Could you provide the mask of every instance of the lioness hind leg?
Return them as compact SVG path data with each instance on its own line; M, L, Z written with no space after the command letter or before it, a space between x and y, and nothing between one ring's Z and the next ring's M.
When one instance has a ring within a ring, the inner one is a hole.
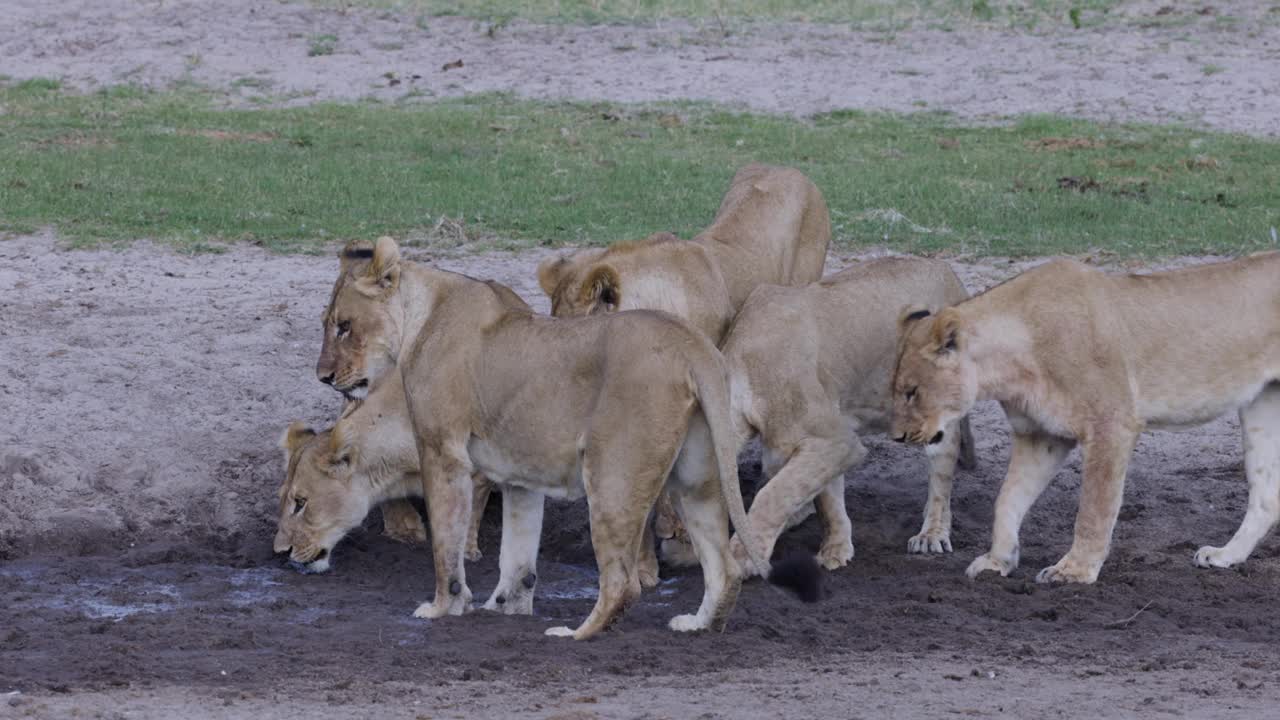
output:
M698 559L673 503L670 491L664 491L661 495L655 510L654 531L661 544L661 560L670 567L691 567L698 564Z
M534 592L536 584L536 562L543 519L544 499L541 493L514 486L505 486L502 499L503 513L502 536L499 554L500 577L498 585L483 608L511 615L520 614L532 614Z
M591 534L599 571L599 594L593 610L579 627L571 631L565 626L546 630L546 635L568 637L578 640L586 639L611 626L641 594L638 566L640 547L648 506L638 511L609 501L597 502L593 497L589 502L590 508ZM598 509L600 505L613 506L606 510Z
M1271 384L1252 403L1239 412L1245 456L1245 469L1249 487L1248 507L1242 523L1228 544L1220 548L1209 546L1200 548L1195 555L1195 564L1201 567L1229 567L1246 560L1258 543L1280 520L1280 384Z
M653 522L647 521L640 549L640 555L638 571L642 588L650 588L655 587L660 583L659 568L656 550L656 539L653 526Z
M723 504L717 478L713 475L705 481L693 487L680 487L680 491L673 494L692 544L702 566L704 582L703 598L697 613L675 616L668 624L672 630L683 632L706 630L721 631L736 602L741 583L741 574L729 550L729 521L727 511Z
M484 512L494 485L481 473L475 473L472 478L473 482L473 493L472 512L468 534L467 545L464 556L466 560L474 562L479 560L483 557L478 545L479 528L483 518Z
M603 471L597 470L603 463L591 455L607 457L612 465L625 469L638 463L627 462L629 456L652 446L644 442L644 438L631 438L636 441L631 447L613 452L603 448L597 453L588 452L584 458L582 474L587 493L591 536L599 573L599 594L593 610L578 628L556 627L545 630L546 635L583 640L611 626L641 594L639 566L641 542L647 537L646 526L649 515L662 488L666 473L665 468L660 477L626 477L613 470Z
M421 516L418 511L408 499L397 499L385 502L381 506L384 530L384 535L399 542L410 544L425 543L427 538L426 529Z
M951 496L954 473L961 453L964 433L960 430L962 421L949 424L944 431L943 440L938 443L924 446L929 463L929 495L925 506L923 523L920 533L910 538L908 542L908 552L913 553L940 553L953 551L950 537L951 521Z

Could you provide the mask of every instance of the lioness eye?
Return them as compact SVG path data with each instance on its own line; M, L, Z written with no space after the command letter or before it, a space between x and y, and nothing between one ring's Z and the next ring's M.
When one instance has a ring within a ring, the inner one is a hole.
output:
M305 498L295 498L294 515L302 512L307 502Z
M905 391L905 398L909 401L913 399L916 394L917 389L918 388L914 386Z
M350 321L343 321L338 324L337 333L338 337L342 337L348 334L350 330Z

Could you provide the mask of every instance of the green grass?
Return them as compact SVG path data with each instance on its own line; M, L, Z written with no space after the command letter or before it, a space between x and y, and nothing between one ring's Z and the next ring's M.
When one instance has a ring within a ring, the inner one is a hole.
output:
M338 41L338 36L330 34L322 34L318 35L314 35L309 39L308 56L314 57L331 55L335 52Z
M227 240L251 240L278 250L314 250L340 239L391 234L422 244L536 245L606 243L668 229L688 238L708 224L734 170L752 160L797 166L814 179L829 200L838 247L880 245L915 252L1015 255L1109 251L1128 256L1212 252L1238 253L1271 246L1270 228L1280 225L1280 142L1166 127L1100 125L1051 117L1027 118L1007 127L966 127L934 113L905 116L840 111L805 120L745 114L694 104L640 106L530 102L495 96L403 105L357 104L223 111L198 94L153 94L128 86L85 96L26 85L0 90L0 231L52 226L75 246L152 238L199 250Z
M612 22L650 22L673 18L719 22L729 20L799 21L850 24L875 27L899 27L911 24L946 25L953 23L980 22L1027 26L1056 23L1067 27L1096 24L1124 0L313 0L317 4L327 6L361 5L434 15L456 15L484 19L520 18L540 22L607 23Z

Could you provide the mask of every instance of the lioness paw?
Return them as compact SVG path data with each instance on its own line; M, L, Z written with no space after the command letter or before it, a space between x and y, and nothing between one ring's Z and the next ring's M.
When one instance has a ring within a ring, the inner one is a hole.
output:
M968 578L974 579L983 572L988 571L993 571L998 573L1003 577L1007 577L1010 572L1016 567L1016 563L999 559L988 553L980 556L970 563L965 572Z
M415 618L430 619L436 619L450 615L461 616L470 610L470 593L456 596L452 596L443 603L432 602L420 604L413 614Z
M707 629L707 623L698 616L694 614L686 614L673 617L669 622L669 628L674 631L679 632L692 632L701 631Z
M1230 557L1224 552L1225 548L1206 546L1199 549L1194 556L1194 562L1196 566L1203 568L1215 567L1218 568L1229 568L1241 561L1234 558Z
M658 586L660 582L660 578L656 567L650 567L649 565L642 563L637 571L641 587L646 589Z
M575 632L570 628L566 626L551 627L544 631L544 635L552 637L565 637L572 638Z
M816 556L818 563L827 570L835 570L845 566L851 561L855 554L853 543L848 538L842 538L837 541L825 541Z
M739 537L735 533L730 542L730 552L738 566L741 579L746 580L756 576L760 575L758 569L748 556L745 546Z
M484 605L483 609L509 615L533 615L533 592L513 593L496 591Z
M659 553L662 561L670 567L695 567L700 564L695 551L691 543L685 540L674 538L669 538L661 542Z
M922 532L910 538L908 542L908 551L913 554L934 553L946 553L953 552L948 530L934 528Z
M408 544L426 543L427 538L426 528L421 516L418 512L407 500L390 501L382 507L384 535L393 540Z
M1098 570L1086 564L1065 557L1056 564L1043 569L1036 577L1036 583L1075 583L1090 584L1096 581Z
M402 527L400 526L393 527L389 525L384 528L384 535L394 541L410 545L425 544L427 540L427 535L425 529L420 522L416 528L411 526Z

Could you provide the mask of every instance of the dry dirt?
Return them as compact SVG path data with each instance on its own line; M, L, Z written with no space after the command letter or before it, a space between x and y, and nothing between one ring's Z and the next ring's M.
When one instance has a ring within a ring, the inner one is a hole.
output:
M512 92L529 97L634 101L704 99L767 111L804 115L836 109L947 110L965 118L990 119L1025 113L1060 113L1107 120L1180 121L1255 134L1280 135L1280 12L1273 0L1192 3L1133 1L1099 27L1073 30L1064 22L1042 22L1036 32L960 26L954 31L911 29L888 32L855 32L836 26L737 24L726 38L715 23L664 22L656 26L543 26L517 22L495 28L462 18L428 17L425 32L411 15L355 9L341 12L267 0L4 0L0 36L0 73L18 78L55 77L84 90L123 82L165 87L183 80L227 91L239 103L264 94L298 103L330 99L425 99L490 91ZM313 37L336 36L333 55L308 56Z
M1066 468L1027 520L1023 567L1010 579L965 580L961 571L987 541L993 501L1009 450L1007 426L992 406L976 414L980 468L957 478L953 556L922 558L904 554L924 500L924 463L918 452L872 438L868 462L847 477L858 554L850 568L828 575L823 603L801 607L756 584L746 587L726 634L678 637L663 628L667 617L693 608L701 590L697 574L674 573L604 638L578 645L542 637L543 627L579 620L593 603L593 568L582 506L552 503L546 522L536 617L511 619L481 613L429 623L408 617L431 588L429 551L390 543L378 534L376 515L335 552L335 572L309 578L287 571L270 552L274 493L283 471L275 438L291 419L330 423L339 401L313 378L320 314L334 270L333 257L274 256L252 248L192 257L140 242L128 250L63 252L46 233L0 241L0 472L0 717L434 718L518 715L555 718L814 717L1261 717L1273 714L1280 695L1280 628L1274 619L1278 540L1269 538L1238 571L1198 571L1189 562L1196 547L1229 539L1243 513L1246 495L1237 425L1231 418L1185 434L1152 433L1138 445L1111 559L1093 587L1040 587L1030 579L1068 547L1079 477L1078 459ZM1130 4L1128 20L1090 31L1029 34L975 29L866 34L825 27L754 27L726 39L680 23L647 28L507 26L490 38L472 22L436 17L424 33L410 18L358 10L345 14L274 2L0 1L0 73L14 77L59 76L78 89L132 81L163 87L186 79L225 90L236 104L259 92L290 95L289 102L509 90L531 96L626 100L702 98L800 114L840 107L943 108L977 119L1035 110L1132 120L1180 119L1263 135L1280 135L1280 36L1268 2L1219 3L1217 12L1244 18L1232 26L1179 3L1172 27L1140 27L1162 4ZM438 256L441 266L505 282L543 310L533 271L541 253ZM468 572L481 598L496 581L497 525L492 506L481 542L487 556ZM986 261L955 265L972 291L983 289L1029 264ZM817 547L812 521L785 537L782 550ZM334 56L306 57L311 35L338 35ZM758 456L743 456L743 477L758 478Z
M847 478L858 554L850 568L828 575L823 602L804 607L754 583L745 589L726 634L677 637L663 627L669 616L695 608L702 584L696 573L675 573L604 637L581 645L542 637L542 628L580 620L593 602L593 566L582 506L553 502L546 525L536 617L508 618L482 613L429 623L408 616L431 588L429 552L382 539L375 518L336 550L332 574L305 577L286 570L270 550L274 491L283 473L276 435L293 418L326 423L337 410L337 398L312 378L321 313L336 262L332 257L281 257L243 246L221 255L185 256L141 242L127 251L61 252L50 234L0 241L0 396L11 420L0 432L0 516L5 562L0 565L0 717L175 717L455 717L523 715L538 717L771 717L783 714L846 717L976 715L1125 717L1144 712L1202 717L1255 717L1274 708L1280 662L1280 628L1274 621L1274 590L1280 579L1276 540L1267 540L1239 571L1198 571L1189 561L1196 546L1228 539L1243 514L1246 493L1236 424L1228 419L1187 434L1150 433L1138 448L1111 559L1093 587L1041 587L1030 578L1067 549L1079 480L1078 460L1065 469L1025 525L1024 565L1013 578L966 581L961 571L988 539L992 504L1008 454L1008 431L996 408L982 407L975 422L981 468L957 478L953 556L912 558L903 552L924 500L924 462L918 451L872 438L870 460ZM540 252L437 257L440 266L500 279L545 310L533 279ZM497 517L491 507L481 544L487 556L468 572L476 595L483 598L496 580ZM982 289L1027 265L987 261L956 266L972 290ZM782 549L816 548L819 537L813 521L787 535ZM743 456L743 477L759 478L758 456ZM832 269L857 258L832 257Z

